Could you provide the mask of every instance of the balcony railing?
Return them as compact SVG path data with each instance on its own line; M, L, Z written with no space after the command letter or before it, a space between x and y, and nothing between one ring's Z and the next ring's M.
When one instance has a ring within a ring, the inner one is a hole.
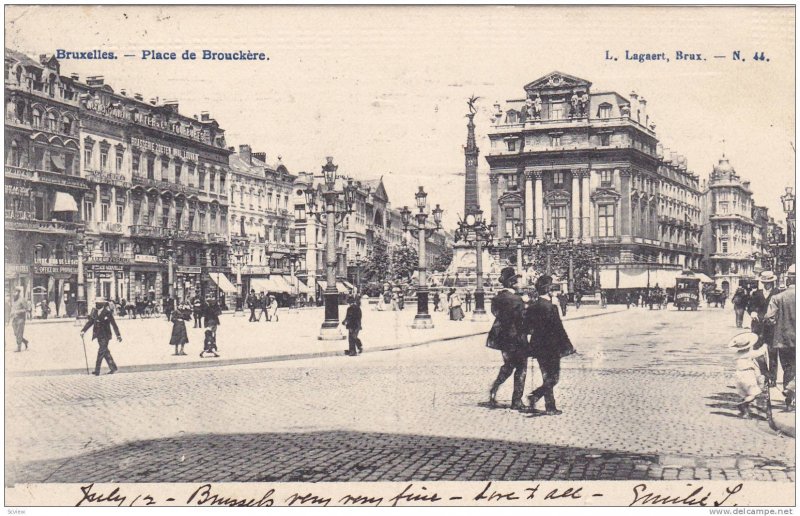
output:
M124 175L115 173L105 172L93 170L86 170L86 180L90 183L107 184L105 185L119 186L125 188L130 187L130 182L128 182Z
M149 188L150 187L160 190L168 190L177 193L181 193L188 195L198 194L202 192L192 185L183 185L169 182L168 179L161 178L163 179L158 180L136 175L134 175L132 181L134 185L141 185Z
M180 230L173 230L173 235L175 239L184 241L197 242L205 242L206 236L204 233L195 231L179 229Z
M169 238L172 236L172 232L171 228L160 227L156 226L138 225L131 225L130 230L131 236L138 237L163 238Z
M224 235L217 233L209 233L207 239L209 243L225 243L227 240Z
M76 234L77 230L84 227L84 224L78 223L55 221L50 221L15 219L9 219L7 216L5 224L5 229L15 231L27 231L57 234Z
M105 221L100 221L98 222L91 223L88 225L88 229L93 230L99 233L110 234L123 234L123 225L120 223L114 223Z
M86 190L88 187L85 179L77 176L71 176L59 173L37 170L26 167L5 166L5 177L33 181L60 186L75 188Z

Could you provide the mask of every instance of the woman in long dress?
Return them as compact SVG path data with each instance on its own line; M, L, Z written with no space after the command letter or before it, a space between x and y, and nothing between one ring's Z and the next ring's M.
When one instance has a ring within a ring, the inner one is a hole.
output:
M171 318L173 324L171 336L169 344L175 346L175 351L174 355L187 355L183 348L189 341L184 316L184 310L179 309L172 311Z
M454 292L450 298L450 319L456 321L463 320L464 316L461 299L457 292Z

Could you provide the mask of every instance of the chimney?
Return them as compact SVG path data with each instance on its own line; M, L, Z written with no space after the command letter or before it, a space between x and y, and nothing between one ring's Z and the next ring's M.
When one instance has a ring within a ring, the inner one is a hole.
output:
M139 101L143 101L143 95L140 93L135 93L134 95L134 99Z
M104 84L104 76L89 76L91 77L87 77L87 85L95 87L103 86Z
M168 109L177 114L179 111L179 101L177 100L172 99L168 100L165 100L163 105Z
M158 97L152 97L154 98L150 98L149 103L154 106L156 106L158 102Z
M226 149L231 152L235 152L235 147L231 146Z
M678 155L677 161L678 161L679 168L686 169L687 165L686 157L682 155Z
M647 126L649 125L649 117L646 110L647 102L645 98L641 97L639 100L641 113L640 117L640 121L643 121L644 125Z
M246 144L239 145L239 154L241 158L248 164L252 164L252 151L251 146Z
M252 157L262 162L266 163L266 153L264 152L252 152Z
M39 58L41 64L46 64L48 60L48 58L47 54L40 54Z
M208 111L202 111L200 115L201 117L201 121L210 121L210 115Z
M123 96L127 96L127 93L125 89L121 89L120 92L121 95Z
M638 95L635 91L631 91L630 95L631 103L631 117L638 121L639 119L640 108L639 103L639 99Z
M80 78L79 74L75 73L71 73L70 78L75 81L79 81L80 79Z

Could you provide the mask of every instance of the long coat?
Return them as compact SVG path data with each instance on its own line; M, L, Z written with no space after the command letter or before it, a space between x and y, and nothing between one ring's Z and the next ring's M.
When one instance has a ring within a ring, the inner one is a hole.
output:
M362 328L361 324L362 320L362 311L360 307L352 303L347 309L346 315L343 323L348 330L361 330Z
M774 334L773 343L776 348L796 348L796 289L794 285L790 285L784 292L772 296L765 318L766 322L774 328Z
M524 325L524 304L520 296L509 290L501 290L491 301L491 312L496 317L487 340L487 347L504 351L512 351L523 350L527 348L527 340Z
M184 318L179 311L174 311L172 317L173 324L171 336L169 343L169 345L180 345L187 344L189 341Z
M765 296L764 291L759 289L751 295L747 310L748 314L756 313L758 317L758 321L751 321L751 330L759 335L764 343L771 345L773 338L773 329L771 325L764 324L764 320L768 309L769 303L776 290L771 290L769 295Z
M565 356L574 352L574 348L564 328L556 306L542 296L530 303L524 314L524 330L531 335L530 343L531 355L538 357L550 357Z
M220 325L219 317L221 310L219 306L215 301L206 305L205 314L205 326L215 325L216 326Z

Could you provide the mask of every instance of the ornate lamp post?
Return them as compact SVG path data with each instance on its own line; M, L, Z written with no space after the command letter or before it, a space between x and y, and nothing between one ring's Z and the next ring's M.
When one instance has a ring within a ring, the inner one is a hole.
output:
M491 242L492 236L496 227L495 224L487 225L483 219L483 211L478 209L474 212L466 215L465 220L459 220L455 236L455 241L463 240L466 242L474 244L476 249L476 275L477 285L475 293L475 308L473 312L472 321L488 321L488 316L484 307L484 300L485 294L483 286L482 256L483 248L483 244Z
M319 223L325 219L327 240L326 247L326 288L324 294L325 318L320 331L319 340L341 340L346 337L339 331L338 292L336 286L336 252L335 229L336 224L341 223L347 215L353 212L355 189L351 181L340 191L335 190L338 165L333 165L333 157L326 157L327 162L322 168L324 176L325 188L321 193L324 200L324 208L318 208L317 201L318 191L311 186L305 190L307 212L314 215Z
M287 261L289 262L290 268L290 276L292 279L292 283L293 291L292 293L296 304L296 298L298 294L298 286L297 282L298 280L295 274L296 268L300 261L301 253L293 250L286 254Z
M241 240L233 240L231 248L231 256L234 260L236 271L236 295L234 316L239 312L244 316L243 306L244 292L243 294L242 274L244 257L247 253L247 241Z
M174 299L175 295L174 282L174 257L175 251L174 240L170 237L167 242L166 253L167 251L168 271L168 293L170 297Z
M361 295L361 268L366 259L361 256L360 252L357 252L355 256L356 274L356 289L358 294Z
M77 254L77 293L75 314L77 319L87 314L85 290L84 269L84 256L86 247L85 242L85 228L79 228L77 232L77 238L74 243L70 242L68 245L69 252Z
M433 233L441 228L441 220L443 211L438 204L432 211L435 226L431 227L426 227L428 215L427 210L427 194L421 185L415 195L416 205L419 210L414 216L417 224L411 224L411 210L405 205L401 211L401 217L405 231L414 230L418 231L419 250L418 255L418 267L417 312L411 328L420 329L434 328L431 317L428 311L428 298L426 250L426 241Z
M786 240L789 256L789 264L795 263L795 222L795 196L792 191L793 187L785 187L785 194L781 198L784 211L787 216L787 231Z

